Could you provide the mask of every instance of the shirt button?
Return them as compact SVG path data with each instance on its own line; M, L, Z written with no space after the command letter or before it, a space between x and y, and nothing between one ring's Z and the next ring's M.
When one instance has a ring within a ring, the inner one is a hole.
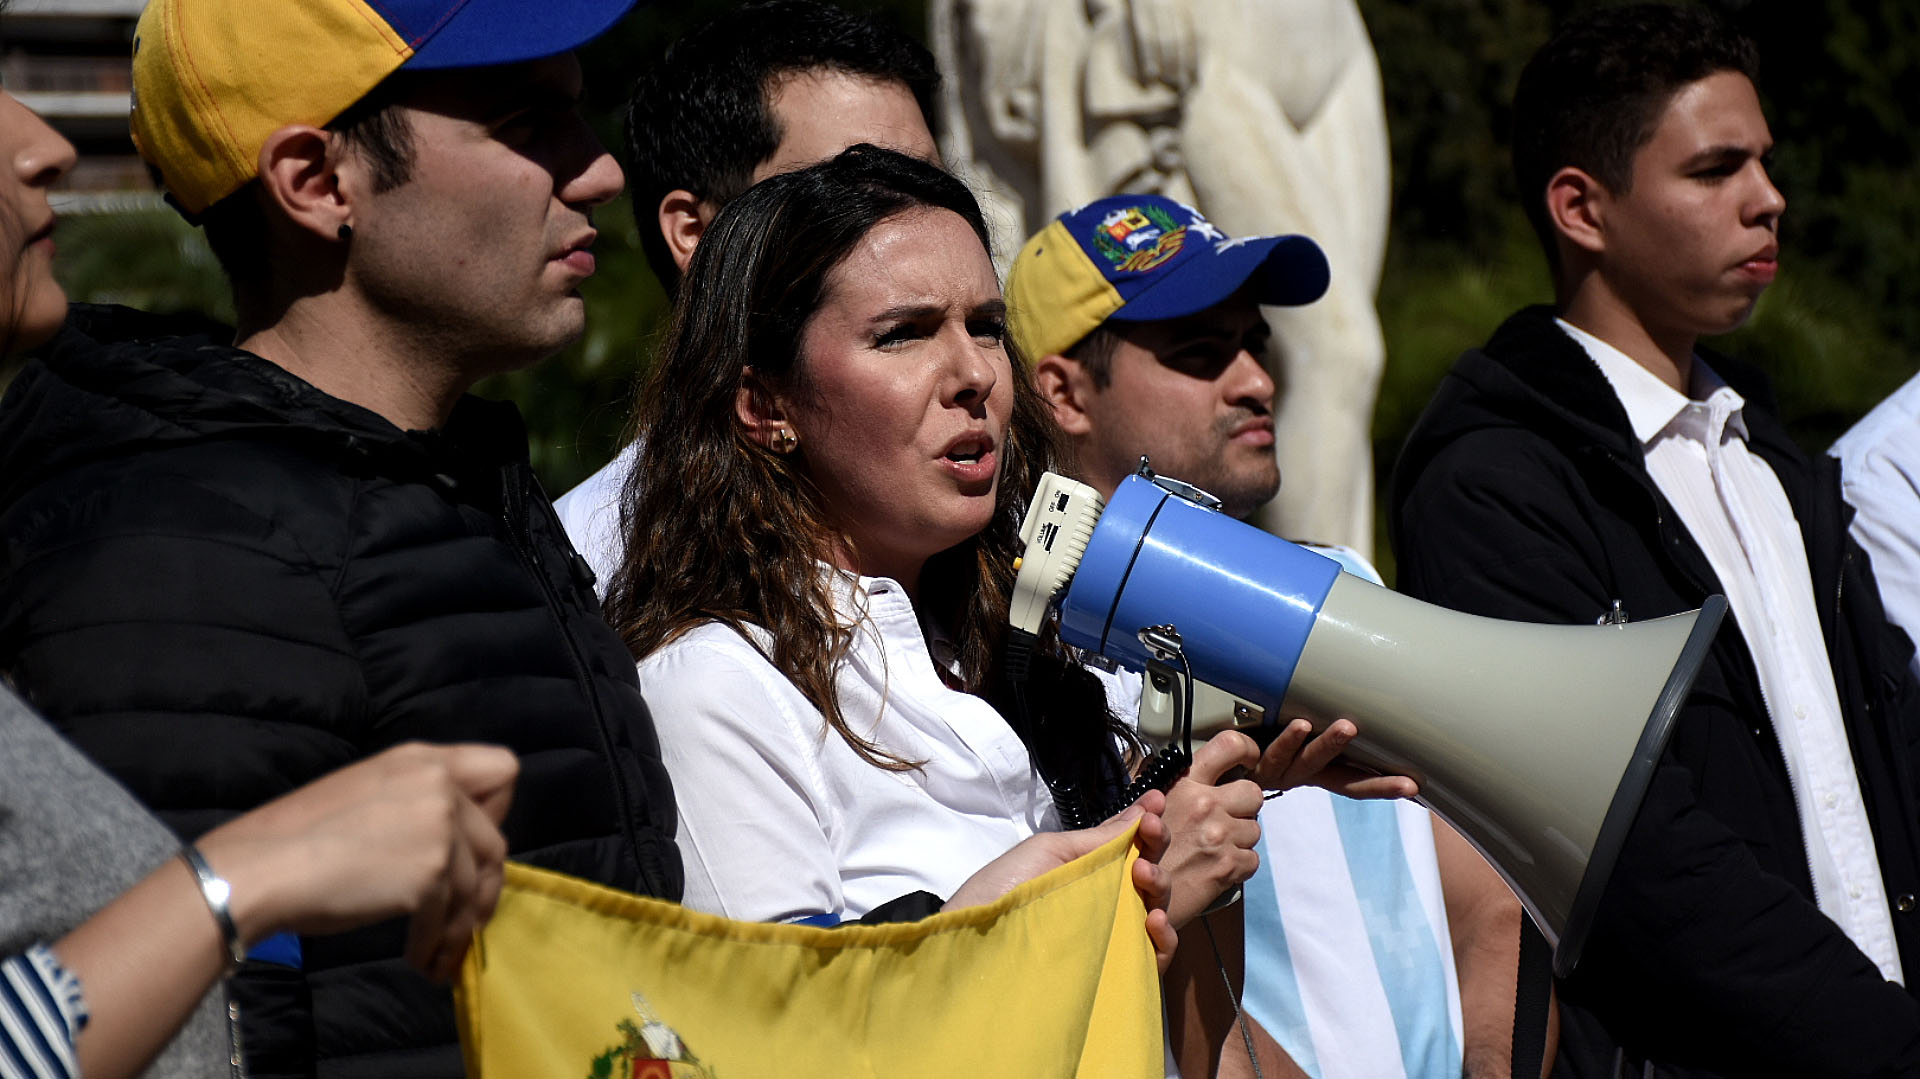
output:
M1795 707L1795 716L1799 719L1806 719L1806 711L1804 707Z
M1833 792L1829 792L1823 795L1823 804L1829 808L1834 808L1837 804L1837 797Z
M1863 893L1859 886L1849 886L1848 891L1849 896L1854 899L1860 899Z

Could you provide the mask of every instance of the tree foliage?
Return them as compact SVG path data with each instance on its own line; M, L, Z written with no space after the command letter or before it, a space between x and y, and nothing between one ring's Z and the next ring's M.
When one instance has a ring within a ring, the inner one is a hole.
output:
M1920 147L1908 110L1920 97L1920 7L1909 0L1800 0L1794 3L1722 1L1717 5L1755 36L1762 48L1764 95L1778 145L1773 172L1787 196L1781 277L1746 330L1719 345L1762 362L1775 377L1788 424L1809 448L1819 449L1914 369L1920 349ZM1509 309L1550 298L1544 266L1518 211L1508 165L1508 104L1522 65L1558 23L1592 4L1580 0L1359 0L1380 58L1392 142L1394 217L1380 306L1388 342L1388 363L1375 423L1377 458L1384 479L1402 437L1454 355L1484 339ZM479 391L516 400L527 416L536 466L554 494L566 489L606 459L620 440L638 373L645 369L663 322L665 302L640 253L633 209L624 202L599 210L598 274L585 285L591 320L584 340L539 368L489 380ZM224 288L199 236L165 211L82 217L63 225L58 271L74 296L229 317ZM632 75L685 29L732 4L730 0L647 6L584 52L589 117L610 147L621 143L619 110ZM925 0L866 4L913 32L924 29Z
M1920 8L1905 0L1814 0L1802 3L1721 3L1713 5L1754 37L1761 49L1763 96L1776 142L1772 173L1789 201L1782 225L1782 273L1747 327L1713 346L1757 360L1773 375L1788 426L1808 449L1818 451L1912 372L1920 358L1920 247L1909 240L1920 227L1920 140L1906 114L1920 95ZM1552 298L1545 264L1518 210L1509 168L1509 104L1521 67L1556 25L1594 4L1568 0L1361 0L1382 68L1393 145L1395 209L1380 306L1388 341L1388 365L1375 425L1377 459L1384 479L1402 438L1454 354L1485 339L1506 311Z

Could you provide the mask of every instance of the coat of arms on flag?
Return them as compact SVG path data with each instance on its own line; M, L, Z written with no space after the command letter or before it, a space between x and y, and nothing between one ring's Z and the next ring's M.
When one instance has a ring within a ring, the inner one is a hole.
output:
M592 1059L587 1079L717 1079L687 1048L676 1031L655 1014L642 994L635 992L630 997L640 1021L637 1025L632 1017L623 1018L615 1028L623 1040Z

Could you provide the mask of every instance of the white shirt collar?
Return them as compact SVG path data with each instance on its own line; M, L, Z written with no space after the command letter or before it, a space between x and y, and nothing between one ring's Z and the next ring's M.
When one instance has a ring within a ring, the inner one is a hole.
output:
M1748 436L1743 414L1744 400L1696 354L1693 358L1688 394L1681 394L1613 345L1559 317L1555 323L1582 347L1610 385L1626 413L1635 436L1644 447L1669 430L1708 441L1716 437L1710 433L1721 425L1712 422L1714 412L1724 416L1724 427L1744 440Z
M902 586L893 578L864 576L820 560L817 565L828 578L835 603L835 615L847 626L857 628L863 623L873 624L880 632L906 638L919 638L935 664L951 675L960 675L960 665L956 646L945 628L931 620L922 619Z
M835 614L851 623L858 621L870 613L875 597L893 596L892 603L906 603L904 590L895 580L885 577L870 577L837 567L825 560L816 560L816 568L825 579L835 602Z

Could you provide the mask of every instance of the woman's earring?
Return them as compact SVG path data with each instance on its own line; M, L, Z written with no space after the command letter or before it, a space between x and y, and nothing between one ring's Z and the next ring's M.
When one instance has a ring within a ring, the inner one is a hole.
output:
M791 453L798 444L798 437L790 428L783 426L776 430L772 437L771 447L775 453L783 455Z

